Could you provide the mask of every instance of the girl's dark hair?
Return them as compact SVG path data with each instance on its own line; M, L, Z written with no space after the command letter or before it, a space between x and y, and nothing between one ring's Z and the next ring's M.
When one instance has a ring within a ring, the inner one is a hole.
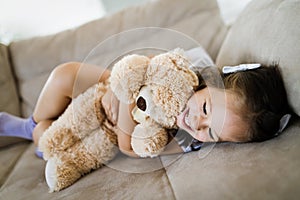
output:
M277 133L280 127L280 119L286 114L291 112L288 102L286 92L280 71L279 66L275 64L270 66L262 66L259 68L251 70L237 72L229 74L218 73L220 78L211 78L213 73L213 77L216 77L214 72L212 72L212 68L205 68L200 72L199 81L201 83L197 89L201 89L208 85L219 87L222 85L219 80L223 80L223 87L227 90L232 91L233 93L238 95L238 99L241 100L241 106L240 110L242 114L240 116L243 121L249 125L249 129L243 138L243 142L250 141L264 141L273 138Z

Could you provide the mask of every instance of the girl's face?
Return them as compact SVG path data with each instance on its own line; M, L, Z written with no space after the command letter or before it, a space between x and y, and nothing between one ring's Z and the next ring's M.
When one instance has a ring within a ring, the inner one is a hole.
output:
M186 131L196 139L203 142L212 142L223 141L242 142L237 138L243 133L245 133L247 126L241 119L238 114L237 103L237 99L234 94L224 90L213 88L205 88L200 90L193 94L189 100L185 109L177 118L177 125L182 129Z

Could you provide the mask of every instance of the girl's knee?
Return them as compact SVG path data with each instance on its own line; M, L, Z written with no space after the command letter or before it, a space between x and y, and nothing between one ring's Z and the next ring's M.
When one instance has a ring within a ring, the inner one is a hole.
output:
M80 67L80 63L72 62L68 62L70 63L65 63L58 66L53 70L50 76L50 80L54 86L55 87L56 87L63 93L67 95L70 95L72 92L74 85L74 83L76 79L77 73Z
M36 126L33 131L33 140L35 145L38 146L39 140L40 138L49 126L52 124L53 120L42 120L44 121L40 121Z

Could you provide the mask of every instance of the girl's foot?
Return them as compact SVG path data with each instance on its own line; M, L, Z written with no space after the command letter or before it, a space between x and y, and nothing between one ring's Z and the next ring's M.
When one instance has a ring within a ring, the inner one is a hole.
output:
M37 147L35 150L35 155L39 158L43 159L43 152L41 152Z
M0 115L0 136L20 137L25 139L32 140L32 132L36 125L36 122L34 121L32 116L26 119L14 116L10 114L3 112L1 112Z

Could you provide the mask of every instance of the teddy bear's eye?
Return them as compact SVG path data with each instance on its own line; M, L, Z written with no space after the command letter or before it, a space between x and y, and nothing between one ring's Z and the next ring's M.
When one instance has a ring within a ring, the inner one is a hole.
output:
M147 107L146 102L144 98L140 96L137 100L137 106L140 110L145 111Z

